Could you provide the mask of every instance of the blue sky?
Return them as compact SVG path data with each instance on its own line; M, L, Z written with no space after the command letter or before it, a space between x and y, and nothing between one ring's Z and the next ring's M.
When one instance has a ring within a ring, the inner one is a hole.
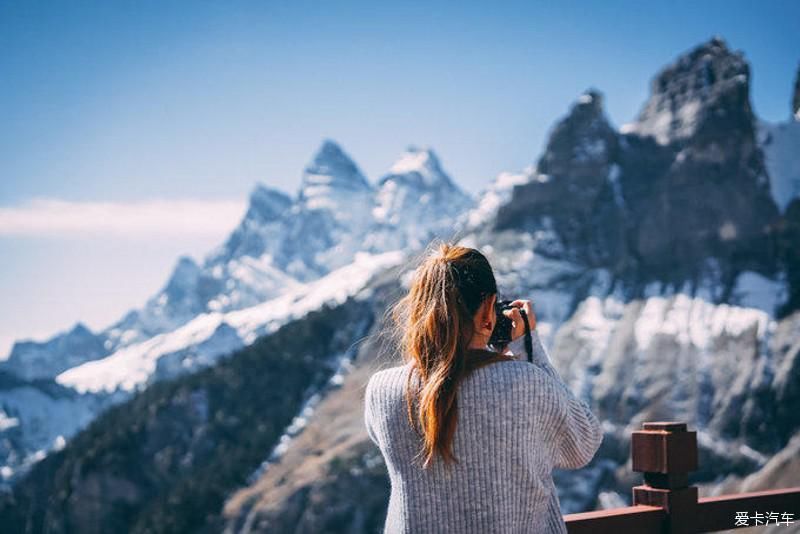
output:
M84 319L92 327L102 327L158 289L181 252L200 257L232 228L254 183L261 181L294 194L303 167L324 137L337 139L371 179L376 181L408 144L431 145L456 181L475 194L502 170L518 170L536 160L552 124L585 88L595 87L604 92L608 115L618 125L632 120L646 98L650 78L676 55L717 34L751 61L753 106L761 118L775 121L788 119L791 88L800 58L800 2L456 2L59 2L0 2L0 211L50 222L0 231L0 358L13 338L40 337ZM164 232L142 227L140 214L154 209L154 201L165 207L164 226L170 226L169 214L182 214L199 224ZM212 210L218 215L211 225L196 216ZM106 212L119 214L112 224L103 217Z

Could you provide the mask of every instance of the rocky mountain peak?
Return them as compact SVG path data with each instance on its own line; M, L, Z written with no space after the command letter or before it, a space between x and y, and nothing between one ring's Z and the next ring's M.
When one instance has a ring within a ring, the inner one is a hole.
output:
M420 176L425 184L429 186L435 186L444 183L449 185L453 183L448 175L442 170L440 162L434 151L427 147L418 147L411 145L406 150L392 166L389 171L390 176L395 176L416 173Z
M88 328L88 326L81 322L77 322L69 332L67 335L70 336L81 337L94 336L93 332Z
M203 269L190 256L181 256L177 261L169 278L162 290L148 301L137 320L148 329L158 330L162 323L169 324L179 324L187 320L193 314L202 311L205 305L198 296L198 282L203 273Z
M196 263L194 259L189 256L184 255L179 257L177 261L171 277L167 285L168 287L177 284L182 284L182 282L188 279L196 278L200 271L200 266Z
M573 107L572 114L584 114L590 117L595 117L600 116L603 112L603 94L594 88L590 88L580 96L578 98Z
M378 224L378 230L370 236L366 242L368 246L374 249L415 247L423 245L434 236L449 236L452 232L454 220L472 206L472 199L457 186L443 168L433 149L410 146L391 167L388 173L380 180L371 214L373 221Z
M3 369L27 380L43 378L52 378L62 371L78 364L100 357L106 353L103 344L106 339L105 335L93 333L85 324L78 322L69 331L58 334L47 341L21 341L15 342L7 360L3 364ZM53 358L49 356L55 351L64 354L59 358Z
M651 95L635 123L627 126L624 131L654 137L660 144L667 144L691 137L709 123L722 122L730 124L752 123L753 117L749 102L749 67L741 51L731 51L721 38L715 37L691 50L663 69L656 75L651 84Z
M271 222L280 219L290 207L292 203L291 197L276 189L260 184L258 184L249 196L249 205L246 217L248 219L264 223Z
M361 171L353 161L342 149L338 144L331 140L325 140L304 171L301 186L301 198L312 197L324 190L330 188L356 190L369 190L370 186Z
M537 171L543 175L578 177L588 174L594 177L603 177L607 172L606 168L616 147L617 135L604 114L602 93L594 89L589 89L573 103L567 115L556 124L552 131L545 151L538 163Z

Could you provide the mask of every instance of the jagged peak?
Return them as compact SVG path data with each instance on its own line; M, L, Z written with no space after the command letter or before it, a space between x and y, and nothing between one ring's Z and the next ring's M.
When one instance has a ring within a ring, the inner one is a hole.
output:
M280 218L284 213L292 204L292 200L288 195L281 191L271 187L258 183L251 193L249 199L249 206L246 218L251 219L256 218L263 222L268 222Z
M322 185L334 188L338 187L352 189L370 189L369 184L360 169L345 151L333 140L325 139L311 161L305 169L301 186L301 197L304 189L309 186L317 186Z
M727 55L733 53L722 36L718 35L714 35L709 40L694 47L688 52L679 57L680 60L686 60L687 58L691 60L695 59L709 53L716 55Z
M715 113L705 113L709 109L722 106L729 108L723 115L729 116L730 112L743 114L745 121L753 117L749 102L749 66L741 51L732 51L721 37L715 36L678 57L675 61L660 70L651 82L651 95L634 123L623 126L622 132L654 137L659 143L666 144L692 136L706 117L714 117Z
M390 168L387 176L382 179L382 184L393 177L412 174L419 174L426 186L436 186L442 184L453 185L452 180L442 168L440 161L434 151L429 147L418 147L410 144L406 149Z
M191 256L187 255L180 255L176 263L176 269L192 269L199 268L199 266L195 260Z
M390 168L390 172L396 174L403 174L409 172L419 171L421 169L429 168L438 170L440 166L439 160L432 149L428 147L418 147L414 145L409 145L401 156Z
M708 41L696 46L680 56L672 63L661 69L654 80L654 93L665 84L685 84L690 81L695 83L688 88L697 90L738 76L743 74L749 77L749 68L742 52L731 50L720 36L715 36ZM692 78L688 79L679 76L681 74L690 74Z
M569 111L553 128L548 139L545 151L537 163L537 172L548 175L570 174L575 170L571 166L577 162L582 165L594 162L607 163L610 150L616 145L616 133L609 123L603 108L603 97L600 91L590 88L580 95L572 104Z
M584 129L588 127L602 126L603 131L608 123L604 110L604 98L602 93L598 90L594 88L589 88L578 96L572 103L569 110L565 116L557 122L552 133L555 135L559 129L563 130L566 125L571 125L572 128Z
M604 101L603 94L598 90L593 88L589 88L576 98L573 102L568 112L556 125L552 133L552 137L556 137L567 129L571 131L580 132L586 132L594 130L602 130L604 135L606 130L610 127L604 112Z
M598 90L594 88L589 88L584 93L579 96L573 105L573 113L577 110L587 110L595 114L603 114L603 94Z
M89 335L90 336L94 335L90 328L86 324L79 320L67 333L68 336L81 336L81 337Z
M164 287L163 291L167 292L171 292L171 288L182 287L187 284L192 284L197 278L202 269L193 258L187 255L183 255L178 258L167 283Z
M291 202L291 199L289 195L278 189L262 183L257 183L250 194L251 201L255 198L266 198L275 199L282 202Z

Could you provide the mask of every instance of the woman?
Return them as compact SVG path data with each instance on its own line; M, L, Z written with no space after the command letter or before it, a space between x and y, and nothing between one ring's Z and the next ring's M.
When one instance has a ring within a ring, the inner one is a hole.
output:
M549 361L535 331L535 318L529 301L518 300L505 313L513 322L512 341L505 350L491 351L487 345L495 324L496 283L489 261L477 250L443 243L418 266L408 293L393 309L406 365L378 371L370 378L365 393L365 421L370 438L378 445L387 465L392 486L385 526L385 533L457 532L468 533L566 532L552 477L552 468L578 469L590 461L603 439L600 424L587 405L574 396ZM533 340L534 364L529 363L521 347L525 326L518 308L527 311Z

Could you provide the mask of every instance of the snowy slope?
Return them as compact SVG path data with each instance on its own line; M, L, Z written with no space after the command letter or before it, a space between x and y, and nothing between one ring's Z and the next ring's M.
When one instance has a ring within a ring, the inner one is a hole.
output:
M180 354L180 367L184 372L213 364L217 358L253 341L258 337L275 330L280 326L326 304L340 304L363 288L374 275L401 262L404 257L402 252L397 251L374 255L363 253L357 254L354 262L317 280L293 289L280 296L252 307L225 313L215 312L202 314L174 331L156 336L142 343L131 345L102 359L89 362L65 371L56 378L57 383L83 393L113 392L119 389L131 391L146 384L157 370L160 358L176 354ZM216 336L222 336L222 341L212 343Z

